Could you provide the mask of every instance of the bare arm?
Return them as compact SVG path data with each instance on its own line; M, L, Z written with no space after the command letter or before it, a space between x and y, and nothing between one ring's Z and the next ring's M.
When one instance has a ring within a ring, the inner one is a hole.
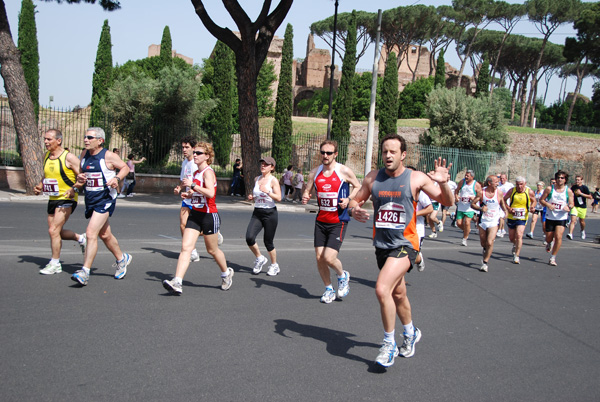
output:
M416 212L416 216L426 216L430 214L434 211L433 206L434 205L430 204L428 206Z
M106 151L105 158L106 164L109 169L118 169L119 173L113 178L108 181L107 186L114 188L118 188L119 182L123 181L129 172L129 168L125 162L116 154L110 151Z
M215 188L216 177L211 169L207 169L204 173L202 173L205 186L206 187L202 187L192 182L193 187L191 187L189 192L185 193L189 196L195 192L203 194L206 198L214 198L216 193Z
M446 160L440 157L434 161L434 170L426 174L428 175L420 174L418 176L420 185L419 188L423 190L429 197L445 206L450 206L454 205L455 196L453 195L448 183L448 172L452 165L451 162L446 168ZM438 182L438 187L433 183Z
M530 210L530 212L533 212L537 203L537 201L535 197L535 193L530 189L529 190L529 197L531 201Z
M479 203L482 198L483 191L481 188L477 188L479 189L476 189L476 195L472 202L471 203L471 208L484 212L486 212L487 208L487 205L480 206Z
M348 205L349 212L350 216L360 222L365 222L369 219L370 215L367 210L360 208L364 203L371 195L372 187L378 172L377 170L373 170L367 175L363 181L362 185L355 196Z
M302 204L307 204L311 197L314 183L314 179L316 174L316 169L312 169L310 173L306 185L306 187L303 193L302 200Z

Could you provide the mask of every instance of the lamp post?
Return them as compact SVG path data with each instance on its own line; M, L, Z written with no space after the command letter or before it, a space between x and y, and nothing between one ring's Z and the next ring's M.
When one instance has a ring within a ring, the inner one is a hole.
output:
M330 75L329 98L328 120L327 129L327 140L331 139L331 133L332 111L333 89L334 82L335 56L336 35L337 29L337 18L339 1L335 0L334 22L333 33L332 56L330 68Z

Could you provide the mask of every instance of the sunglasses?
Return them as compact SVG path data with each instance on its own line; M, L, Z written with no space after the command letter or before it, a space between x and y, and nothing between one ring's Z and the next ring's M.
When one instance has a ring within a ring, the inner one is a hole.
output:
M86 135L84 138L90 140L96 139L98 137Z
M194 151L193 154L196 155L201 155L205 154L204 152L200 151Z
M563 177L557 177L557 179L561 179L564 180L567 178Z
M330 151L320 151L321 155L326 155L330 156L334 154L334 152Z

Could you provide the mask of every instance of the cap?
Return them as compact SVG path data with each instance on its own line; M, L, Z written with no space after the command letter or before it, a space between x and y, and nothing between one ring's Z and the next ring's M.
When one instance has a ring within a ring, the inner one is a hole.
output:
M268 164L274 166L276 166L276 163L274 158L270 157L264 157L260 159L260 162L264 162L263 161Z

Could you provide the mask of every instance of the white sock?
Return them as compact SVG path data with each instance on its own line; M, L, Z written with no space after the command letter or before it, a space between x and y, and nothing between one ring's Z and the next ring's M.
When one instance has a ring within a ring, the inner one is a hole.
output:
M388 342L395 343L395 330L394 330L390 332L385 332L384 330L384 342Z
M78 235L78 242L79 244L83 244L84 243L84 239L83 235Z
M55 259L53 258L48 262L52 265L58 265L60 264L60 260L59 259Z
M404 334L410 336L414 336L415 330L412 321L408 324L403 326L404 328Z
M82 267L82 269L85 273L89 275L90 273L90 268L84 267Z
M178 277L175 277L173 281L176 283L181 285L182 283L182 278Z

